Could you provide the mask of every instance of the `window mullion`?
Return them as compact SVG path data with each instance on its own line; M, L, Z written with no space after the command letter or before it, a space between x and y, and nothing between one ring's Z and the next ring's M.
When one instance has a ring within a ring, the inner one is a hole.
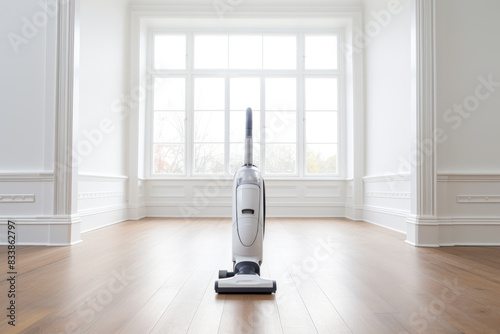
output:
M306 160L305 151L305 105L304 98L305 94L304 81L304 64L305 60L304 57L305 53L304 38L304 34L299 32L298 45L298 64L297 87L297 157L297 161L298 177L304 177L305 173Z
M260 92L261 96L260 103L260 116L261 114L260 121L260 147L261 151L260 154L261 166L257 166L265 173L266 169L265 170L266 161L265 156L266 149L265 145L266 141L265 120L265 75L261 73L260 80Z
M346 140L347 133L346 112L346 78L345 57L341 54L339 46L345 43L345 38L344 34L338 34L339 41L337 49L338 57L338 68L340 72L340 77L338 82L339 92L339 104L337 113L338 121L337 154L337 175L344 178L347 176L346 164L347 160L347 150L345 149L347 145Z
M230 174L231 170L230 165L230 118L230 87L229 89L230 80L229 75L225 75L225 80L225 133L224 152L224 156L225 174Z
M154 87L149 93L146 98L146 110L150 112L146 112L146 116L145 157L146 166L145 164L144 168L145 172L147 178L153 174L154 160L153 156L154 138L154 108L153 104L154 98L155 76L152 74L154 69L154 54L155 50L154 39L154 34L150 33L148 37L149 55L147 69L150 73L146 73L146 82L150 84L149 88L150 87Z
M189 178L192 176L194 167L194 144L193 146L194 136L194 83L193 73L194 56L193 33L188 33L186 64L187 68L186 89L186 107L185 114L186 136L187 136L186 141L185 158L186 174Z

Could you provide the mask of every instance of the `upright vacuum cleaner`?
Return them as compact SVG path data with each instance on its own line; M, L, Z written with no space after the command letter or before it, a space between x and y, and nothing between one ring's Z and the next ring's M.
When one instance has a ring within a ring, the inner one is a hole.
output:
M235 174L233 184L232 207L232 249L233 271L219 270L219 280L215 282L215 292L220 293L276 293L276 281L260 278L260 267L263 256L263 242L265 226L265 186L260 170L253 163L252 118L252 108L247 108L246 116L245 161Z

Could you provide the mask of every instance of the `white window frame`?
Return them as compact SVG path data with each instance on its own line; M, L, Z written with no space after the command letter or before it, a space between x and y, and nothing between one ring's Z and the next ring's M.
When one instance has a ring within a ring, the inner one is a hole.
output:
M304 57L305 51L305 35L337 35L338 46L342 44L345 38L343 30L335 29L300 28L296 29L219 29L209 28L205 29L155 28L149 28L147 39L147 80L153 88L155 77L167 76L178 77L185 77L186 119L185 117L186 132L184 164L185 169L183 174L153 174L153 131L154 127L153 92L146 95L145 158L145 177L149 179L204 179L216 177L220 179L231 179L233 175L230 171L229 143L229 77L258 77L261 81L260 129L261 133L261 157L265 156L264 120L265 114L265 78L274 77L292 77L297 78L297 94L296 111L297 115L296 132L296 174L273 174L265 173L265 158L259 168L264 171L266 179L289 180L330 180L341 179L345 173L346 165L346 76L345 57L340 47L338 47L338 66L336 70L306 70ZM270 35L297 35L297 68L292 70L270 70L262 69L254 70L208 69L198 70L194 69L194 36L204 34L211 35L215 34ZM337 138L337 166L335 174L306 174L305 109L305 78L323 77L336 78L338 83ZM225 155L224 162L225 170L223 174L193 174L194 163L193 158L194 144L193 131L194 115L193 100L194 78L203 76L216 77L224 77L226 85L225 104L225 141L224 145ZM154 36L163 34L178 35L186 35L187 41L186 70L154 70Z

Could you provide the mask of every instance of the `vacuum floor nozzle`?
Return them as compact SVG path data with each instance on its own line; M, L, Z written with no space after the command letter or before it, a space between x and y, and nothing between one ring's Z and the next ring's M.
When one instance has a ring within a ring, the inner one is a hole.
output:
M215 291L220 294L271 294L276 292L276 281L272 280L264 279L256 274L238 274L232 277L221 279L215 282Z

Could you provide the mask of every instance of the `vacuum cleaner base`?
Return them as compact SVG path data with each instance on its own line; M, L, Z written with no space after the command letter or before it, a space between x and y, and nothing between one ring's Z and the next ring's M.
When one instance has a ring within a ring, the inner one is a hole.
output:
M264 279L256 274L236 274L235 276L227 278L221 279L215 282L215 291L220 294L242 294L246 293L253 294L270 294L276 292L276 281L272 280Z

